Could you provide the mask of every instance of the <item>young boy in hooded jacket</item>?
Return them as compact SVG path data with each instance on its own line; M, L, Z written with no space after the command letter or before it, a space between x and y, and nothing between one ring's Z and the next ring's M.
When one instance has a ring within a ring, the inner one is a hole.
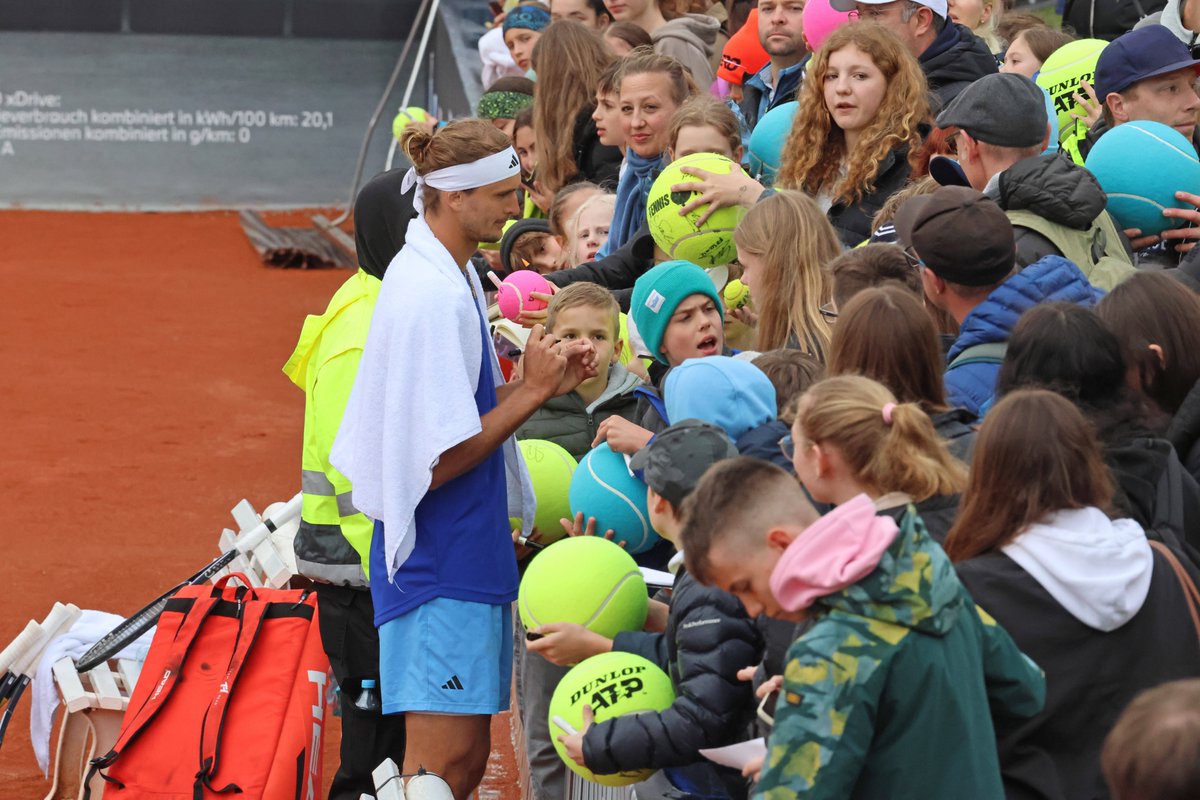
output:
M576 734L559 735L569 754L579 763L599 775L648 768L662 768L674 787L698 796L745 798L746 782L737 772L710 764L697 752L701 749L724 746L747 738L754 709L751 685L736 678L738 668L761 658L761 640L754 623L737 599L721 590L700 585L681 567L682 553L671 562L677 569L665 633L623 632L611 641L578 625L549 624L534 631L542 636L527 647L560 664L575 663L597 653L618 650L636 653L659 665L672 677L677 699L664 712L630 715L591 725L590 710L585 710L585 726ZM695 420L685 420L664 430L632 459L631 467L645 476L651 524L666 539L676 542L680 524L679 507L708 467L738 454L728 436L717 427Z

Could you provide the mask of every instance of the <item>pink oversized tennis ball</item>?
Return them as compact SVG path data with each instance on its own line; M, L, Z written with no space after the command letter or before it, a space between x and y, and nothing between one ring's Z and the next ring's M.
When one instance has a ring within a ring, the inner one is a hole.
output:
M809 0L804 7L802 18L804 39L808 42L810 50L814 52L819 49L829 35L840 26L848 22L848 12L841 12L832 8L829 0Z
M554 289L543 276L533 270L518 270L507 276L502 282L498 291L497 304L502 315L510 321L516 321L522 312L543 310L548 305L545 301L530 297L532 292L551 294Z

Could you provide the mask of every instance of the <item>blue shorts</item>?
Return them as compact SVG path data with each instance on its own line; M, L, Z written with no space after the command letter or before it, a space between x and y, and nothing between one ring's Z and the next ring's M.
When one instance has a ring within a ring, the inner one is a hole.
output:
M495 605L444 598L436 598L379 626L380 650L380 687L384 713L423 712L459 714L493 714L508 710L510 702L513 651L512 614L510 604Z

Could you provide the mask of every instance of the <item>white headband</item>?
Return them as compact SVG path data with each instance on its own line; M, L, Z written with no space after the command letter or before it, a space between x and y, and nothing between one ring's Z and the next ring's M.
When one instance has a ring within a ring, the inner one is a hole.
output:
M406 192L416 184L417 190L414 199L414 207L419 212L423 212L422 187L427 186L443 191L458 191L479 188L510 178L520 173L520 160L511 146L503 150L470 163L456 165L433 171L423 176L418 175L414 167L409 169L402 182L402 192Z

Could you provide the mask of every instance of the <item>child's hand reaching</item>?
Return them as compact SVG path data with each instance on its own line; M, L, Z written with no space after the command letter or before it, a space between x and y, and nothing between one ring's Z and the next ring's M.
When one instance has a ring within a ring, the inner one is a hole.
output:
M605 441L614 452L632 455L644 447L653 437L653 433L643 427L639 426L620 416L613 416L604 420L598 428L597 435L592 443L592 448Z
M756 691L756 696L760 699L764 698L770 694L779 691L782 686L783 675L776 675L770 677L761 684ZM739 669L735 676L742 681L752 681L757 673L757 666L752 666Z
M577 512L573 520L564 518L560 519L560 523L568 536L596 536L596 521L594 517L589 517L585 526L583 512ZM603 538L611 541L615 540L615 530L609 529L603 534ZM616 543L624 549L627 541L621 540Z
M585 704L582 709L583 725L579 731L572 733L564 732L557 737L558 742L562 743L568 756L582 767L587 768L583 755L582 744L584 736L593 723L594 717L590 704Z
M612 641L577 624L571 623L548 623L529 632L540 637L527 642L527 650L538 653L552 663L561 666L572 666L591 656L612 651Z

